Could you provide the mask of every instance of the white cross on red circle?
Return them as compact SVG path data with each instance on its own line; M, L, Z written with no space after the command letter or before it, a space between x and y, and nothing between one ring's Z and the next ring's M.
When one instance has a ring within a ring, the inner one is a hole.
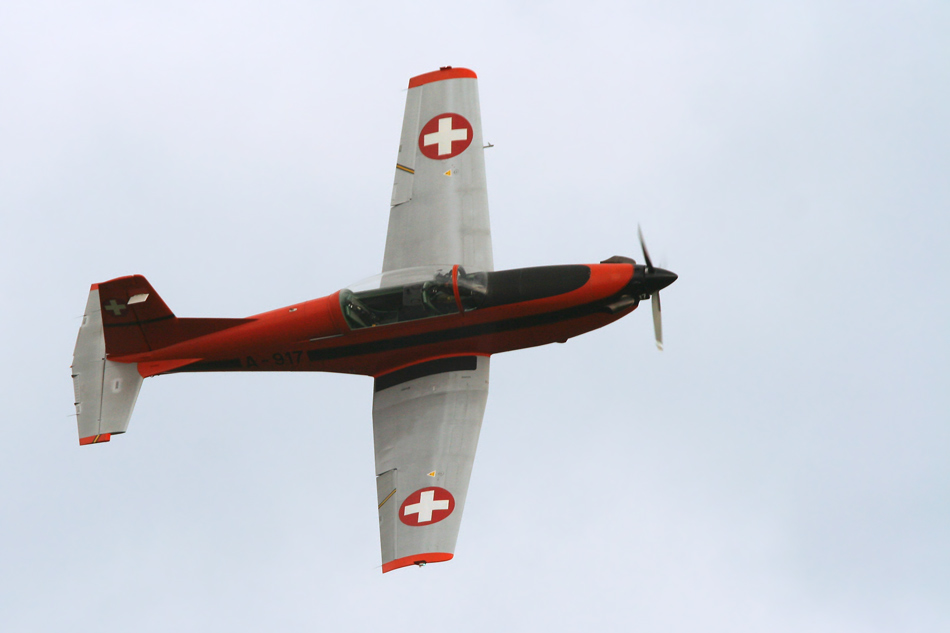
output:
M429 525L443 520L453 512L455 505L454 497L448 490L438 487L429 487L415 491L404 500L399 510L399 518L405 524L411 526Z
M432 118L422 129L419 136L419 146L421 151L426 157L436 160L442 160L454 157L465 151L471 144L474 136L472 127L468 120L460 115L452 113L445 113Z

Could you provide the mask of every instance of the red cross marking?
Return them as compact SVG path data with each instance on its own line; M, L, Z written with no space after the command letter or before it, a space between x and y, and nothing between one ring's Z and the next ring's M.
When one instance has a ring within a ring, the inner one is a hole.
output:
M411 526L429 525L443 520L453 512L455 505L455 499L449 491L439 487L429 487L415 491L404 500L399 510L399 518L405 524Z
M419 136L419 146L421 151L426 157L436 160L444 160L458 155L465 151L471 144L474 136L472 127L468 120L460 115L452 113L444 113L432 118L422 129Z

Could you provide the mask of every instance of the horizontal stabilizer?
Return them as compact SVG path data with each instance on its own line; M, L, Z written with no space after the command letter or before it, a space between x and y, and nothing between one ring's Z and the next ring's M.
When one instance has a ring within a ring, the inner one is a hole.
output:
M109 441L111 435L125 433L143 379L138 372L136 364L118 363L106 359L106 352L99 290L94 287L90 292L75 348L72 368L80 445Z

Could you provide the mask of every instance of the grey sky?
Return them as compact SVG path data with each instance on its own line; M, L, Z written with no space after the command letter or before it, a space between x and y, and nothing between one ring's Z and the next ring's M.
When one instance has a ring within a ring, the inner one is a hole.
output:
M6 440L0 446L0 625L2 631L417 630L438 625L454 630L823 631L933 631L950 629L950 395L950 256L950 5L944 2L578 3L13 2L0 5L0 246ZM617 324L561 345L498 356L456 558L450 563L380 575L371 428L371 380L335 375L182 375L146 380L128 433L103 446L78 448L68 367L89 283L141 273L181 316L242 316L323 295L380 270L407 79L447 63L479 73L494 246L496 268L597 261L618 253L638 257L636 226L642 224L654 259L681 277L663 296L666 352L654 352L648 306Z

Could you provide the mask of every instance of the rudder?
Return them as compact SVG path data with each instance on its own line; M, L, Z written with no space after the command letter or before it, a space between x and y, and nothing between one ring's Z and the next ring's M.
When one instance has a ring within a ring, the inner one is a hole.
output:
M160 334L166 329L160 326L176 317L143 276L134 275L119 278L94 285L92 290L98 291L104 337L108 355L114 357L151 351L169 344Z
M110 280L93 286L99 293L106 352L109 358L120 358L126 356L151 352L171 345L249 322L249 319L215 318L177 318L146 279L139 274Z

